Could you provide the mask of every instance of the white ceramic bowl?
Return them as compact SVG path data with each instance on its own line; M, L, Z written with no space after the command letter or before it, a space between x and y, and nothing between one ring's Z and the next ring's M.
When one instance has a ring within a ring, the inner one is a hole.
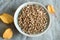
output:
M19 13L23 7L27 6L28 5L35 4L40 5L46 9L42 4L35 2L28 2L26 3L25 3L19 6L16 11L14 17L14 22L15 26L20 33L26 36L33 37L40 36L46 32L49 28L51 24L51 17L49 13L48 13L50 22L49 23L48 28L43 32L38 34L34 34L33 36L33 34L31 35L24 33L21 29L18 24L18 17ZM47 10L45 11L49 12Z

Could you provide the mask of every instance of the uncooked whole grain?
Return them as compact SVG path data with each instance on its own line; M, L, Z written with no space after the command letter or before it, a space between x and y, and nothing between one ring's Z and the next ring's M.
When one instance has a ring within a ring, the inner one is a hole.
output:
M26 7L22 8L21 12L19 14L18 19L18 23L21 28L22 31L28 34L37 34L42 32L48 27L49 21L49 17L46 10L41 6L35 4L33 5L27 5Z

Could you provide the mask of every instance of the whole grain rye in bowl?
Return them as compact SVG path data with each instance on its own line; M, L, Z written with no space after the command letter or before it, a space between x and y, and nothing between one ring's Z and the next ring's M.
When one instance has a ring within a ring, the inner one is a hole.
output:
M27 36L31 35L29 36L33 35L37 35L42 33L49 27L50 19L49 15L46 9L42 6L38 4L34 3L32 4L28 4L21 8L17 18L17 23L23 35L24 34Z

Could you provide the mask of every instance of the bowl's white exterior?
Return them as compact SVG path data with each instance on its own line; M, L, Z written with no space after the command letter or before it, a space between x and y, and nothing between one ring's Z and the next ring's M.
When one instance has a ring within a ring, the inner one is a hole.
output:
M14 18L14 22L15 26L19 32L26 36L32 37L41 36L43 34L50 28L51 24L51 17L49 13L49 16L50 20L48 28L43 32L38 34L32 35L27 34L23 32L22 31L18 24L18 15L22 8L29 4L36 4L40 5L46 9L42 4L35 2L29 2L25 3L19 6L15 13ZM48 12L48 11L47 10L47 12Z

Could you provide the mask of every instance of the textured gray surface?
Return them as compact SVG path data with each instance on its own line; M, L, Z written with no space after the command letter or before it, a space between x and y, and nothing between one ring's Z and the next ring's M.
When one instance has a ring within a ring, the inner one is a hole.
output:
M57 18L58 16L58 20L56 20L56 18L52 15L51 15L53 19L52 22L52 24L50 30L49 30L44 34L41 36L33 38L35 37L27 37L19 33L16 29L14 25L7 25L3 23L0 21L0 40L3 40L2 36L1 38L3 32L6 28L11 27L13 29L14 33L14 35L12 39L10 40L60 40L60 21L59 23L60 19L59 20L60 16L60 4L59 0L0 0L0 13L6 12L11 14L14 15L14 13L18 6L26 2L28 2L32 1L39 2L45 6L49 4L51 4L55 7Z

